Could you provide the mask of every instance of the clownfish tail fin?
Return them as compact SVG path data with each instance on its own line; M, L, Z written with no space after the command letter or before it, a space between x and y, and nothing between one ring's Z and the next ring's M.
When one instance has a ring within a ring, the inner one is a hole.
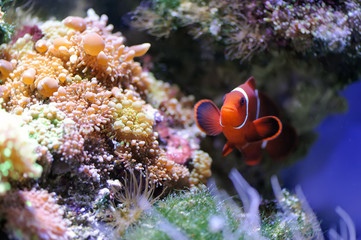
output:
M196 104L194 108L195 114L195 119L198 126L202 131L209 135L210 135L214 136L219 134L222 132L222 128L220 124L220 112L217 106L210 100L201 100Z

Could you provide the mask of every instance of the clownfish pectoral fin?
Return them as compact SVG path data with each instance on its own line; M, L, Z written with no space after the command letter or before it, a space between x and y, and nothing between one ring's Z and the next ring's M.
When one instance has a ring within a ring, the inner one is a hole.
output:
M252 142L261 141L259 140L267 141L271 140L275 138L281 133L282 129L282 124L280 120L277 117L273 116L267 116L258 119L252 122L252 125L247 129L246 136L247 141Z
M262 159L262 153L261 144L259 143L254 143L250 144L241 150L239 151L241 151L247 165L252 166L258 164Z
M196 104L194 108L195 112L195 117L198 127L204 132L209 135L210 135L214 136L219 134L222 132L222 128L220 124L220 112L217 106L210 100L201 100Z
M234 146L232 146L228 141L224 146L222 152L222 156L224 157L226 156L234 150Z

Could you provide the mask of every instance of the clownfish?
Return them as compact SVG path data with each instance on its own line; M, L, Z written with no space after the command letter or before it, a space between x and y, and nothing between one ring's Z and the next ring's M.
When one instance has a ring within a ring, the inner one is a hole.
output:
M257 90L254 77L250 77L245 83L240 85L224 96L223 103L221 110L210 100L206 99L198 101L194 108L196 122L201 131L209 135L214 136L223 133L227 140L222 152L224 158L236 148L241 151L247 165L252 165L258 164L262 158L262 149L266 150L273 160L281 160L288 155L295 145L297 135L293 127L282 123L278 117L279 113L277 106L264 94Z

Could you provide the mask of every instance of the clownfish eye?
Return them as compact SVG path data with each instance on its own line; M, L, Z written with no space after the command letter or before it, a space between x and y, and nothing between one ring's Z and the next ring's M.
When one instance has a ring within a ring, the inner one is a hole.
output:
M242 97L240 100L240 104L242 107L245 103L246 102L245 97Z

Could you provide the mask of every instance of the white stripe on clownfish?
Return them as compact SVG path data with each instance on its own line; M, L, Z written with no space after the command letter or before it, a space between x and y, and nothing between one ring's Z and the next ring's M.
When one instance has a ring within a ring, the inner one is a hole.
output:
M255 93L257 100L257 108L256 119L260 118L259 117L260 103L258 92L257 88L255 91Z
M267 141L263 141L261 147L262 149L266 148L268 141L267 139Z
M233 91L237 91L243 94L246 100L247 105L246 106L246 116L244 121L240 126L236 127L234 127L234 129L238 129L242 128L245 124L247 120L248 116L248 111L249 99L247 94L244 90L243 88L238 87L236 88L233 90L232 89L232 93Z

